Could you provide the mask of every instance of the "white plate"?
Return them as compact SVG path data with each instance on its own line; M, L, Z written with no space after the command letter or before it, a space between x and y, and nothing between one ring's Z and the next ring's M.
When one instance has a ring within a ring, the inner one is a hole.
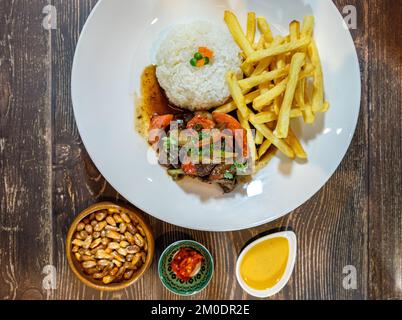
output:
M330 0L261 0L257 1L227 0L137 0L101 0L91 14L81 34L74 60L72 76L72 93L75 117L83 141L94 163L111 185L127 199L142 210L166 222L194 229L214 231L227 231L253 227L276 219L292 211L313 196L326 182L338 167L348 148L354 133L358 117L360 104L360 71L354 44L339 12ZM247 10L251 10L266 17L273 27L275 33L287 33L288 23L294 19L302 20L305 15L312 14L316 17L315 36L321 56L324 70L326 95L331 104L331 109L327 114L319 116L313 127L298 122L294 124L309 155L309 160L305 163L291 161L278 156L247 185L238 192L223 196L219 188L187 180L179 185L170 179L163 168L149 163L147 156L147 143L134 130L134 93L139 91L140 75L146 65L151 63L159 40L169 27L175 24L195 20L207 20L223 24L223 11L228 8L236 12L244 25Z

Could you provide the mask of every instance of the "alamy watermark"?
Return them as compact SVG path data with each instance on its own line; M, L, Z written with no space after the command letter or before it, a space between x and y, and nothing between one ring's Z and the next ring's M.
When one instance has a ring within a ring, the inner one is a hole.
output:
M357 290L357 270L355 266L351 265L348 265L343 268L343 275L347 275L343 278L342 284L344 289L347 290Z
M42 21L42 25L44 29L48 30L52 30L57 29L58 25L57 24L57 10L55 6L50 4L43 7L42 12L45 16ZM344 24L345 28L351 29L353 30L357 29L357 8L352 5L347 5L342 8L342 13L344 20Z

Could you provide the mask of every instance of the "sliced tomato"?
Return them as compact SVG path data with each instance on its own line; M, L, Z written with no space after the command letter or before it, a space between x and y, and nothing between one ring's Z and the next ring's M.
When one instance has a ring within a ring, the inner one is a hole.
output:
M197 126L200 126L201 129L211 129L215 127L215 122L211 119L201 114L196 114L188 123L187 125L187 129L197 129Z
M150 129L166 129L170 124L174 117L172 114L168 114L166 115L156 115L152 116L151 120Z
M216 123L221 130L226 129L235 130L240 129L242 128L240 123L233 116L223 113L215 112L211 115Z
M215 111L212 115L214 120L216 123L219 129L224 130L224 129L228 129L232 131L238 141L236 141L238 144L242 146L243 150L243 155L245 158L248 154L248 151L247 132L241 125L239 121L232 116L227 114L216 112ZM243 139L239 141L239 136L235 135L236 130L243 130Z
M183 171L184 171L186 175L197 175L197 169L195 165L189 161L185 161L187 162L183 163L181 167Z

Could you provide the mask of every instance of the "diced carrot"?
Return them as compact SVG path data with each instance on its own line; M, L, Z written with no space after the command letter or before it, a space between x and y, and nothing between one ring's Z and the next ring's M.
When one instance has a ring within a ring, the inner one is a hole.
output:
M199 47L199 51L197 52L201 53L204 57L208 57L210 59L212 58L214 54L212 50L211 50L206 47Z
M201 67L205 65L205 60L203 59L199 60L198 60L196 65L197 67Z

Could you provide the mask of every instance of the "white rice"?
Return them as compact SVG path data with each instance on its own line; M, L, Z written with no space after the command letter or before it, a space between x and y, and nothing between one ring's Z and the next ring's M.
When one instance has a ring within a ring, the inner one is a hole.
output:
M156 56L157 67L156 72L158 80L161 86L165 91L171 103L179 107L194 111L201 110L206 110L223 104L229 97L229 90L225 80L225 76L228 71L233 71L238 74L242 72L240 68L241 63L240 50L233 40L229 32L214 24L203 21L198 21L184 25L179 25L172 30L162 42ZM190 62L199 47L207 47L213 51L214 55L210 64L202 67L193 67Z

